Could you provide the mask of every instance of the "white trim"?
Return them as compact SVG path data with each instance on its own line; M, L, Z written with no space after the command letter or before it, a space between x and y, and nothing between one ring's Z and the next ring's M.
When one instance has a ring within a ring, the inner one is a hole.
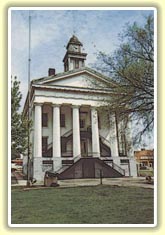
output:
M70 91L74 92L72 91L78 92L76 91L84 92L97 93L101 94L99 93L104 94L109 94L113 95L114 93L114 95L116 94L111 91L106 91L104 88L99 90L97 89L83 88L79 87L81 88L77 87L58 86L60 85L49 86L43 85L33 84L32 87L44 89L44 88L47 89L62 90Z
M107 79L103 78L103 76L100 76L94 73L91 72L93 71L89 71L85 66L84 69L83 69L79 71L74 71L73 69L73 73L71 69L70 73L65 72L68 74L63 74L60 76L59 74L59 77L58 77L55 76L53 80L52 76L50 79L43 81L39 82L41 81L37 81L41 84L45 84L50 82L57 81L70 77L77 75L79 75L85 73L92 75L94 77L98 78L100 80L105 82L106 83L112 84L114 85L116 84L109 80L108 82L108 76ZM98 73L97 70L96 73ZM56 75L58 76L58 74ZM104 77L106 77L105 75Z

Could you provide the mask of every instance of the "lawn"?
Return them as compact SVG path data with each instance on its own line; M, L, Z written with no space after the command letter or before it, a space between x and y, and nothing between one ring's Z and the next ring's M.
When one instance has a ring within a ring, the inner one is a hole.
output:
M13 189L11 197L11 211L12 209L11 218L12 224L153 224L154 222L153 190L136 187L124 187L100 185L100 186L67 188L47 188L25 191L18 189Z
M152 170L139 170L138 172L139 176L144 176L142 177L151 176L153 177L154 175L154 171Z

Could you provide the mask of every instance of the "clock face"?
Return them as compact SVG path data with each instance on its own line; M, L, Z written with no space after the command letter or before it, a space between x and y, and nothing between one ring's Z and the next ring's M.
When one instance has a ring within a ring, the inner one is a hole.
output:
M79 47L75 45L70 45L69 48L71 51L78 52L79 51Z
M79 50L78 46L73 46L73 50L76 52L80 51Z

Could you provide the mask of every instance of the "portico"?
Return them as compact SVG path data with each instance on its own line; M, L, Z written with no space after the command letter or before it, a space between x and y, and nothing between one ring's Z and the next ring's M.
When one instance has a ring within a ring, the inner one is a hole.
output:
M51 125L52 129L52 140L50 139L48 144L52 143L52 158L61 158L62 156L61 141L61 137L66 134L68 130L72 130L73 139L72 140L72 147L73 157L81 156L81 130L86 131L90 129L92 135L91 141L92 145L91 149L94 157L100 157L100 146L99 135L98 118L98 114L97 107L85 106L85 111L86 117L81 120L81 110L83 110L83 106L78 105L64 104L66 105L60 104L45 104L51 106L52 114L48 115L48 116L52 115ZM39 103L35 103L34 108L34 118L35 116L34 125L34 157L42 157L42 138L45 134L49 132L48 127L43 127L42 124L43 123L42 118L44 104ZM68 123L67 116L63 116L63 117L67 123L67 126L61 128L61 109L65 110L64 109L65 107L69 108L72 115L72 123ZM49 120L46 121L49 122Z

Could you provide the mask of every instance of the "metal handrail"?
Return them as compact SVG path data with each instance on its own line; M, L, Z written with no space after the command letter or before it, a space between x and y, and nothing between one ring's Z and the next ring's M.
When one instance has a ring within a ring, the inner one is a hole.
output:
M104 137L101 135L99 135L104 145L106 142L106 144L110 149L110 145L111 145L109 141Z
M69 135L67 134L72 134L73 130L74 129L70 129L70 130L64 133L61 137L68 137Z
M58 171L57 169L56 173L60 174L63 170L69 168L69 164L68 166L62 166ZM73 159L75 164L81 157L81 154L77 155L77 156L72 158L72 161Z
M81 154L78 155L74 157L73 158L75 164L81 157Z
M112 157L109 155L105 155L101 154L100 159L103 160L112 160Z
M118 171L121 175L125 176L125 170L123 169L113 162L110 162L109 164L114 170ZM80 158L81 160L81 156L83 155L80 154L78 155L74 157L73 156L71 160L73 160L75 164ZM58 170L55 172L59 174L60 173L65 169L69 168L69 164L68 166L63 166ZM91 154L93 154L92 152ZM101 160L101 157L100 158Z
M113 162L109 164L112 166L113 170L114 169L123 175L125 175L125 170L123 169Z
M67 157L73 156L73 151L65 151L65 152L62 152L61 157L64 157L65 155ZM68 155L68 156L67 156Z
M52 142L48 144L47 149L48 151L50 147L52 147L53 144Z

